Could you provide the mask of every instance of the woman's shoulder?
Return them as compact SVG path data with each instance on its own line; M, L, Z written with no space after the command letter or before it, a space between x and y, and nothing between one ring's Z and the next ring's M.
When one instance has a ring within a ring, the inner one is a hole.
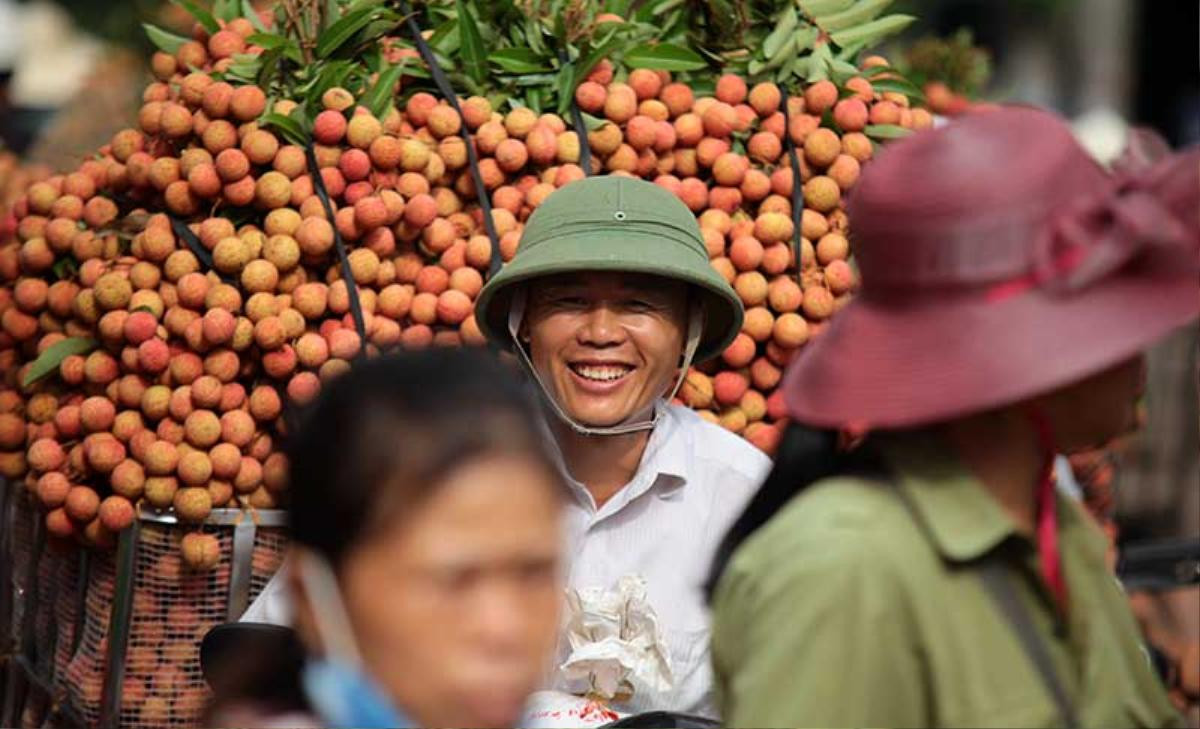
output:
M892 483L880 478L842 475L817 481L791 499L783 508L741 545L729 564L729 573L749 578L769 574L781 579L793 575L840 571L846 569L891 572L906 552L920 548L921 534Z

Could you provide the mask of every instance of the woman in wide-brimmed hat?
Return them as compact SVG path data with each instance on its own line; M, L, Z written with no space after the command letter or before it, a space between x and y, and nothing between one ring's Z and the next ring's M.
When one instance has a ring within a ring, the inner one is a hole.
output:
M1105 566L1105 540L1078 505L1057 494L1051 474L1054 455L1105 441L1131 426L1142 379L1141 351L1200 312L1200 150L1151 163L1141 158L1109 173L1087 156L1058 117L1034 109L1010 108L971 116L893 145L866 171L850 203L863 292L799 358L785 377L785 397L793 420L774 472L727 538L714 569L714 658L724 718L732 726L1173 726L1181 723L1147 661L1121 589ZM854 451L838 450L837 429L871 433Z

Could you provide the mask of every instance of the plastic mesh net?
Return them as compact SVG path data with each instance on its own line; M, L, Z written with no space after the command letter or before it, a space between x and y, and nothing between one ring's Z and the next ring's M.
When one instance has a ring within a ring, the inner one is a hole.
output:
M184 568L179 547L186 530L176 526L142 523L134 571L133 606L122 687L120 726L133 728L196 727L210 695L199 665L199 644L210 628L226 621L232 563L233 528L206 525L201 530L218 536L221 552L220 561L212 571L199 573ZM99 721L106 662L109 617L114 596L115 574L113 555L102 555L94 562L87 591L87 614L78 651L67 666L69 702L84 722L93 726ZM278 567L287 541L281 529L259 528L256 536L252 559L250 599L255 597Z
M269 580L273 577L280 567L288 542L285 531L277 528L257 529L252 561L252 568L248 605L262 592Z
M80 617L78 613L79 605L78 593L80 582L85 576L80 573L78 554L72 554L69 559L65 559L57 576L56 595L53 612L57 629L52 677L53 685L60 696L65 689L66 683L66 669L74 653L76 634Z
M98 553L93 557L86 587L85 611L81 627L81 637L78 649L66 667L66 701L87 725L94 726L98 723L103 686L104 664L106 655L108 626L114 592L115 570L114 556L110 553Z
M37 610L34 617L35 667L39 675L53 682L58 650L69 651L74 630L79 560L78 551L61 545L53 545L48 543L38 559L37 600Z
M28 579L34 544L33 531L38 514L27 492L21 490L12 501L12 517L10 523L13 529L11 546L13 563L12 572L14 595L12 610L12 635L19 646L25 612L30 597Z

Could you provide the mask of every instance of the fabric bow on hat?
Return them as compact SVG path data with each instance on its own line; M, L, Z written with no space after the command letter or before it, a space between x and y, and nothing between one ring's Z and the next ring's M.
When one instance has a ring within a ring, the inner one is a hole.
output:
M1078 292L1138 261L1153 266L1200 269L1200 152L1193 152L1159 163L1138 173L1125 164L1120 177L1108 191L1082 199L1055 214L1043 228L1033 244L1033 279L1044 289L1058 293Z

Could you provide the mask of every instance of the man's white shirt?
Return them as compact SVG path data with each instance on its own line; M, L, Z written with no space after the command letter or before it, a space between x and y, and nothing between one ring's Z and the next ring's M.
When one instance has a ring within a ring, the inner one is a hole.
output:
M742 438L708 422L686 407L659 403L658 418L634 478L599 509L585 487L571 477L559 459L571 495L566 508L568 586L579 590L590 587L613 588L623 575L639 575L645 579L648 601L656 612L670 656L675 686L662 695L637 686L632 701L613 707L630 714L653 710L667 710L716 717L709 649L710 618L702 589L718 544L770 470L770 459ZM277 574L243 616L242 621L286 623L291 620L282 578ZM565 659L570 649L563 644L558 659Z
M634 479L598 509L587 488L567 475L571 495L566 514L569 545L568 586L578 589L596 586L611 589L623 575L636 574L645 578L648 601L656 611L670 655L675 687L660 696L637 686L632 701L613 707L631 713L662 709L716 717L709 649L710 618L703 591L717 545L769 472L770 459L742 438L708 422L686 407L663 404ZM561 646L559 658L565 660L570 648Z

